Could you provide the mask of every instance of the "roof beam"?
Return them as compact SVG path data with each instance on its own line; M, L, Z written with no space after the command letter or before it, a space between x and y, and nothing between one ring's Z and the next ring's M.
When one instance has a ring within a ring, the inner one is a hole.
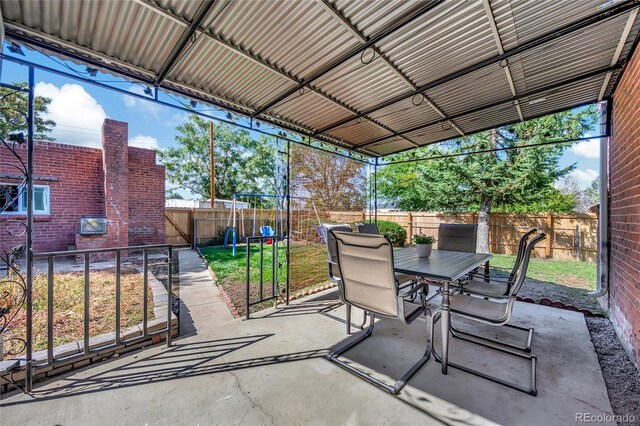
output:
M338 58L306 78L295 87L286 91L264 105L255 112L254 116L258 116L284 100L288 97L330 72L358 54L362 52L419 18L444 2L444 0L436 0L425 4L421 4L410 12L404 15L380 31L365 43L339 56ZM366 114L358 114L360 118Z
M534 96L550 91L603 74L612 72L622 67L622 63L617 63L613 65L596 69L581 75L544 87L521 93L521 94L493 102L489 104L467 110L451 116L450 119L460 118L464 116L480 112L508 103L518 101L523 98ZM411 128L403 131L402 133L411 133L437 124L443 121L439 120ZM392 137L392 136L379 138L357 146L356 148L362 148L382 142Z
M499 33L489 0L482 0L485 11L498 51L500 55L504 54L504 48ZM509 67L508 61L505 60L504 70L512 95L517 97L517 92L513 80L511 71ZM521 121L524 121L524 119L520 105L517 102L514 106Z
M268 63L241 48L230 41L223 38L219 35L206 30L205 28L196 28L201 31L201 35L223 47L245 58L267 70L274 72L296 84L300 84L300 81L288 73L274 65ZM190 27L190 23L184 19L177 16L172 13L161 8L157 5L146 0L134 0L134 2L184 27ZM308 86L311 90L330 102L336 105L352 114L358 114L359 112L329 95L323 91L312 86ZM394 131L388 127L374 120L367 117L368 121L393 134ZM415 146L419 146L418 144L406 138L407 141Z
M337 10L326 0L316 0L317 3L324 7L327 12L338 19L341 24L345 28L362 43L366 43L367 39L344 15ZM414 82L391 61L377 46L373 45L372 49L401 80L413 90L417 88ZM438 114L443 118L447 119L446 114L431 100L424 95L425 102ZM459 132L461 136L464 136L464 132L451 121L452 126ZM420 146L411 140L410 142L417 146Z
M215 0L204 0L194 17L193 21L187 29L183 33L177 44L173 48L171 53L162 66L155 81L156 86L160 86L169 73L179 60L182 54L184 49L190 41L192 37L198 29L215 4Z
M419 87L417 89L395 97L379 104L355 116L340 120L333 124L317 131L317 133L322 133L366 115L369 115L379 110L411 97L479 70L493 64L498 63L511 57L547 43L585 28L623 14L640 6L640 0L628 0L623 2L617 3L611 7L595 13L579 21L573 22L551 31L492 58L489 58L472 65Z
M636 18L638 13L638 9L636 9L631 11L628 18L625 26L622 32L620 40L617 46L611 61L611 65L617 63L619 59L625 44L627 40ZM598 97L598 101L601 101L603 98L612 75L612 71L606 74L606 75Z

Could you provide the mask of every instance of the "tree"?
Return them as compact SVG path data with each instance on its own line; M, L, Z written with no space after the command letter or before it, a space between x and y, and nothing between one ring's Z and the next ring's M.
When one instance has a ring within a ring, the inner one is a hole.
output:
M293 146L292 150L291 169L291 191L293 195L311 197L318 209L331 211L340 210L362 210L365 205L366 184L367 180L365 166L353 160L315 149L302 146Z
M382 197L395 202L400 209L415 210L474 211L478 212L478 251L488 252L489 218L492 209L503 209L531 207L539 208L569 208L571 200L560 195L553 185L556 180L567 175L576 166L560 167L559 161L568 144L549 145L534 148L510 149L525 143L530 144L545 141L569 139L581 137L592 128L597 119L594 113L588 109L564 112L479 133L442 144L438 147L428 147L393 156L393 160L404 160L423 157L453 154L457 156L425 161L384 166L380 169L378 175L378 189ZM464 153L488 150L491 152L468 155Z
M26 136L27 129L26 114L28 110L28 94L5 87L0 87L0 108L3 118L0 122L0 134L4 137L11 133L24 132ZM51 99L37 95L34 99L34 113L35 111L34 124L35 130L34 139L52 141L55 139L49 136L56 124L53 120L45 119ZM12 83L12 85L23 88L27 88L27 83L22 82L20 83Z
M215 124L214 129L215 183L215 198L230 199L234 193L245 192L265 192L272 193L273 173L275 158L271 139L263 135L257 140L252 140L248 131L228 124ZM167 180L174 186L186 189L206 199L211 197L209 137L209 121L191 113L187 121L177 126L176 142L179 146L158 151L160 160L166 169Z

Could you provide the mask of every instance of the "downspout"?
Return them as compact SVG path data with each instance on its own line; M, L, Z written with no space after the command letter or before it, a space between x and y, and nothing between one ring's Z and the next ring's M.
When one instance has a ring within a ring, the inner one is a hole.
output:
M599 220L598 225L599 239L598 262L598 279L596 291L589 294L598 297L604 296L608 292L609 286L609 193L608 147L611 137L612 108L613 109L612 99L606 100L606 112L601 119L601 129L605 137L600 138L600 165L599 184L600 188L599 195Z

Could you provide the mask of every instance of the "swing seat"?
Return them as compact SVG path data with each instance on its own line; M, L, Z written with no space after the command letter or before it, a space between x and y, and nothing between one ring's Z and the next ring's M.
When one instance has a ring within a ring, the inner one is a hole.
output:
M267 226L261 226L260 228L260 232L262 236L275 236L275 232L271 226L265 225ZM266 242L267 246L268 245L272 244L272 239L268 239Z

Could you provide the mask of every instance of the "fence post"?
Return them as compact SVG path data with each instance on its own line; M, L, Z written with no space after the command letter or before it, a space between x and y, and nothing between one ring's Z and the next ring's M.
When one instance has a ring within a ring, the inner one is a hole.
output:
M407 212L408 228L408 233L407 238L409 242L411 242L414 230L413 223L413 219L412 212Z
M548 230L549 237L547 240L547 245L545 249L545 258L552 258L553 254L553 248L554 238L555 234L553 224L553 214L549 213L546 219L546 226Z
M580 226L578 222L575 226L574 243L574 247L575 251L576 261L580 261L581 249L581 243Z

